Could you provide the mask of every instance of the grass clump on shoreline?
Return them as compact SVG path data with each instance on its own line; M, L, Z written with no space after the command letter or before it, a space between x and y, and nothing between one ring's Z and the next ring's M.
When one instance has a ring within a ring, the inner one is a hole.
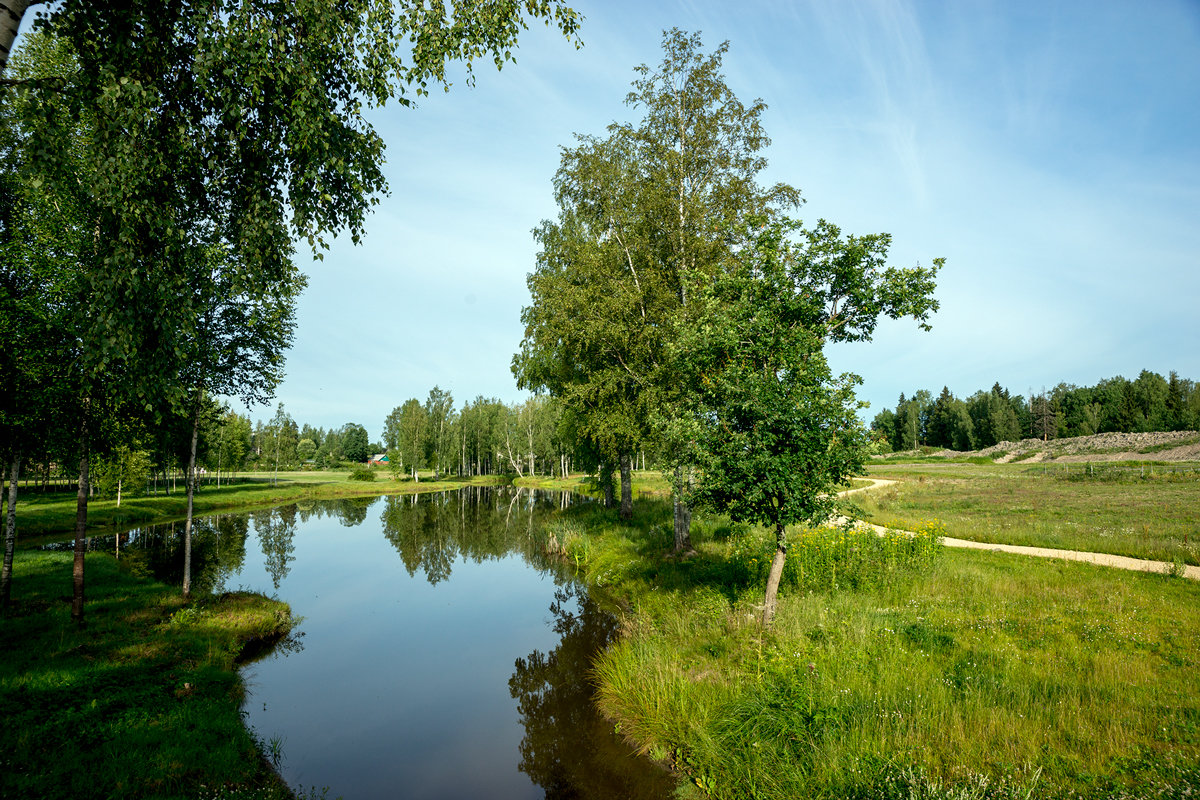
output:
M692 533L698 552L694 559L670 556L669 508L642 503L630 527L592 508L547 527L546 539L625 604L624 636L599 659L595 671L602 710L646 753L675 765L701 798L898 798L1158 797L1160 791L1200 790L1200 662L1196 613L1200 590L1193 582L1004 554L944 551L929 559L914 557L894 573L875 566L858 574L883 576L854 582L849 569L834 591L827 569L820 580L786 580L776 623L766 631L757 622L762 579L741 560L742 538L754 532L703 519ZM837 554L836 532L813 532L820 559L794 546L794 560L812 565Z
M87 555L88 596L87 625L81 629L70 620L71 553L25 552L15 563L17 595L9 615L0 622L0 713L6 722L0 738L0 796L52 798L292 798L292 794L263 759L260 745L243 725L240 707L245 690L235 667L244 654L259 651L290 631L294 623L287 604L242 591L185 603L176 589L125 573L106 553Z

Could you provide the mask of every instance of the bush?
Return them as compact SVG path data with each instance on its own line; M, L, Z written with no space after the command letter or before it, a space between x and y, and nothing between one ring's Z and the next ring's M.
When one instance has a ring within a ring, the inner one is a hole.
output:
M349 480L370 482L376 480L376 475L374 471L368 467L359 464L352 467L348 479Z

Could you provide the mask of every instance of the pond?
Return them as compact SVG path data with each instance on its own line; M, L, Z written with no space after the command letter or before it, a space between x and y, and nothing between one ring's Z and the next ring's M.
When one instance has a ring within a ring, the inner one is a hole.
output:
M594 655L616 635L616 622L578 582L541 556L533 531L548 513L573 501L568 495L473 486L453 493L310 502L246 514L217 516L199 520L194 537L195 585L216 592L242 588L280 596L303 618L296 637L245 668L247 723L277 760L281 774L296 789L347 798L659 798L671 796L675 782L658 767L635 755L595 712L589 671ZM180 581L182 525L145 528L122 536L120 558L165 580ZM93 545L116 548L111 538Z

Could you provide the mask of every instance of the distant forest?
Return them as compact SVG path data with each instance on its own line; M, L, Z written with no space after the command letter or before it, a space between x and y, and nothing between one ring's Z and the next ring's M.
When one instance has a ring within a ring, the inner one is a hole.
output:
M1085 387L1063 383L1037 394L1015 395L997 382L990 390L979 390L965 399L956 398L946 386L936 398L927 390L920 390L907 399L902 393L896 408L880 411L870 426L879 449L902 451L925 445L962 451L982 449L1002 441L1014 441L1026 438L1054 439L1108 432L1135 432L1192 430L1200 429L1200 385L1172 371L1168 378L1144 369L1133 382L1119 376Z

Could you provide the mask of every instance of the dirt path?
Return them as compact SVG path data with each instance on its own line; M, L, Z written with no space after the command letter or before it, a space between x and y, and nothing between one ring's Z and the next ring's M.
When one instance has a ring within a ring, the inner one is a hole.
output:
M980 550L989 550L1020 554L1029 556L1085 562L1128 570L1158 573L1167 573L1174 566L1169 562L1141 559L1101 553L980 542L946 537L942 540L946 546ZM894 484L898 481L882 479L865 479L873 481L871 485L839 492L839 497ZM1185 566L1184 577L1200 581L1200 566ZM860 521L859 525L867 526L879 533L885 533L888 528ZM845 518L839 518L840 523Z

